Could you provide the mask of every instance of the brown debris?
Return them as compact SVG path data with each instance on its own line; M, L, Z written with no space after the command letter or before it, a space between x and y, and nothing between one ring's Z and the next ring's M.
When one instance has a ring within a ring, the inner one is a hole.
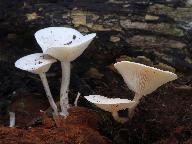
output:
M15 93L17 94L16 99L13 103L9 105L8 110L8 111L13 112L15 112L16 120L16 126L21 127L25 127L29 125L32 125L37 119L41 117L42 114L41 114L40 110L46 110L49 106L46 96L41 95L37 94L30 94L26 91L19 91Z
M94 68L90 68L87 72L86 75L92 78L99 79L103 79L101 78L105 75L101 73L100 73L98 69Z
M85 108L79 107L73 107L69 109L70 116L65 119L65 118L58 117L53 120L53 119L45 115L42 116L42 125L27 130L23 129L12 128L4 127L0 127L0 143L7 144L13 144L11 143L18 144L23 143L44 144L62 143L71 144L108 144L109 142L106 138L100 135L96 130L98 127L99 122L100 124L100 119L98 114L89 110Z
M107 139L103 137L96 131L88 127L84 126L70 125L66 125L65 127L61 128L48 129L44 128L33 128L28 130L18 129L14 128L0 127L0 143L5 144L19 144L23 143L42 144L53 144L57 143L74 144L108 144Z
M54 117L54 119L56 123L57 127L66 127L64 126L70 124L75 125L82 125L90 127L94 129L97 129L98 128L101 121L101 118L99 114L92 111L86 108L82 107L71 107L69 110L69 115L66 119L62 117ZM48 123L52 123L51 124L53 123L49 121Z

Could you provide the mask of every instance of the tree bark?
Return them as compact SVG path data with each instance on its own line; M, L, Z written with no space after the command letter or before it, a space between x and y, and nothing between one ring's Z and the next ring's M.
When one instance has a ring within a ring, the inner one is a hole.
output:
M0 23L1 36L6 36L11 40L19 35L20 40L23 37L29 41L34 40L33 35L35 31L41 28L51 26L66 26L73 27L82 32L95 32L98 34L98 38L92 46L87 52L85 57L90 57L96 55L93 59L94 60L99 57L101 61L109 62L114 60L112 58L122 55L134 56L143 55L156 62L162 62L172 66L181 71L186 71L188 72L192 70L192 24L190 23L192 20L192 9L186 1L178 0L170 0L169 2L165 0L140 0L136 1L132 0L90 0L92 1L85 0L81 1L73 0L64 1L60 0L48 0L40 1L36 0L20 1L14 1L8 0L5 2L1 2ZM12 54L4 50L0 49L1 60L5 58L5 52L7 57ZM104 52L106 56L102 56ZM33 51L31 47L29 49ZM22 42L18 44L21 45Z

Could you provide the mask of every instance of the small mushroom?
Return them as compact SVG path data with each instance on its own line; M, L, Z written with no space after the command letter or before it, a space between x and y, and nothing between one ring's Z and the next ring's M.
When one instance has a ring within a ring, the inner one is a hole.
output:
M57 105L55 103L50 90L46 76L46 74L45 74L49 69L53 62L54 64L56 61L55 59L47 55L45 55L41 53L36 53L34 54L28 55L21 58L15 62L15 66L20 69L37 74L39 75L42 81L47 97L51 106L54 111L54 114L58 115Z
M74 106L78 106L78 101L80 97L81 93L80 95L79 91L74 102Z
M166 83L173 80L177 79L177 75L173 73L168 71L164 71L156 68L147 66L143 64L127 61L122 61L114 64L115 67L122 76L129 89L130 89L135 92L135 95L133 101L135 101L135 103L132 108L129 109L129 116L132 117L134 112L134 110L142 96L144 96L151 93L157 89L157 88Z
M85 96L86 99L90 102L94 104L98 107L106 111L111 112L112 115L115 120L121 123L123 123L128 120L125 118L123 118L119 117L118 112L119 110L123 110L127 108L129 108L133 106L135 102L127 99L113 98L108 98L103 96L97 95L88 95L90 96Z
M35 33L35 37L38 44L39 44L43 51L43 53L50 55L55 58L61 61L62 73L62 80L61 84L60 97L61 115L65 116L65 118L68 114L67 108L68 109L69 108L68 95L70 80L70 63L82 54L83 52L88 46L94 38L96 35L95 33L86 35L84 36L79 32L76 30L71 28L59 27L49 27L40 30Z
M10 122L9 127L14 127L15 125L15 112L9 112L10 118Z

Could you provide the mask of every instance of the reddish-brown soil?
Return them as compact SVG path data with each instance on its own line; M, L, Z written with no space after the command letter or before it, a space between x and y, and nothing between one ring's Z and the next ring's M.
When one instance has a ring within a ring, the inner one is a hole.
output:
M109 142L107 139L99 134L96 129L99 123L99 115L84 108L78 107L74 107L70 109L70 116L66 119L60 118L56 118L57 123L59 123L56 127L55 121L51 118L50 118L45 115L42 116L42 124L37 127L26 129L11 128L5 127L0 127L0 144L108 144Z
M94 129L98 129L99 125L101 122L101 118L98 113L94 112L89 109L82 107L73 107L69 109L69 111L70 115L65 119L61 119L55 118L56 124L58 121L58 126L61 127L66 127L64 126L70 124L73 125L84 125L90 127Z

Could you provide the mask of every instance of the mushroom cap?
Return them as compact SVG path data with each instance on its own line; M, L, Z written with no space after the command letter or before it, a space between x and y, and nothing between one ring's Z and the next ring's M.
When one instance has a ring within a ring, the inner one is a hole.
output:
M94 104L98 107L106 111L111 112L117 112L117 111L132 107L135 102L127 99L113 98L108 98L103 96L97 95L88 95L90 96L85 96L86 99L90 102Z
M39 44L43 51L43 53L48 54L52 56L61 61L72 61L79 57L88 46L94 38L96 35L95 33L86 35L84 36L79 32L76 30L71 28L61 27L50 27L39 30L35 33L35 37L38 44Z
M168 71L164 71L153 67L147 66L143 64L127 61L122 61L114 64L115 67L122 76L128 87L136 93L140 95L141 96L149 94L156 90L157 88L166 83L173 80L177 79L177 75L173 73Z
M47 55L45 55L42 53L34 53L36 54L31 54L23 57L16 61L15 63L15 67L19 68L20 69L28 71L36 74L40 74L44 72L47 72L52 64L56 62L56 59L53 58Z

